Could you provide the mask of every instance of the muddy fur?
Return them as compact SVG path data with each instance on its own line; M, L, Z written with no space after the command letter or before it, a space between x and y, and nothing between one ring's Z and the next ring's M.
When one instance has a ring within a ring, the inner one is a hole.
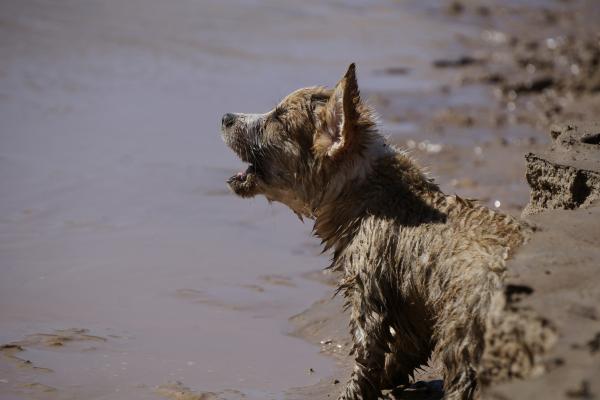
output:
M519 317L505 325L503 318L507 305L503 284L505 261L513 250L526 240L531 228L511 217L488 209L472 201L444 194L406 154L388 145L377 130L374 112L361 101L353 64L333 90L317 87L301 89L289 95L274 109L264 114L227 114L223 119L223 139L251 167L229 179L230 188L243 198L261 194L270 200L284 203L300 216L314 219L314 232L333 253L332 267L342 275L338 290L346 299L351 312L350 328L354 341L355 366L350 380L340 395L340 399L377 399L382 390L409 383L415 369L436 357L443 364L445 399L470 399L478 396L480 386L493 380L517 376L509 371L513 360L519 360L526 365L520 376L534 369L542 349L534 348L533 343L547 333L542 322L530 317L539 332L524 340L518 335ZM501 326L502 339L496 339L494 331Z

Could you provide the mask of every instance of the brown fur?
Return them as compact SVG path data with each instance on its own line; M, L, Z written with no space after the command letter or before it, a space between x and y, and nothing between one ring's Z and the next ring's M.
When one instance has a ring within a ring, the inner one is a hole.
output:
M243 160L252 164L248 171L230 179L230 188L243 197L264 194L269 200L284 202L300 216L315 219L314 232L334 254L331 267L341 273L339 288L351 310L351 326L356 361L351 379L341 395L340 399L376 399L384 389L408 383L415 369L425 364L433 355L443 363L446 399L471 399L476 395L478 384L503 373L483 371L481 361L487 343L495 342L485 330L490 326L490 309L504 310L503 281L506 259L515 247L523 243L529 231L528 227L515 219L456 196L445 195L407 155L389 146L377 132L373 112L361 101L353 64L333 91L318 87L301 89L288 96L271 112L257 116L238 114L224 118L223 138ZM534 357L524 345L513 351L530 360ZM495 362L492 352L485 363L501 370L509 367Z

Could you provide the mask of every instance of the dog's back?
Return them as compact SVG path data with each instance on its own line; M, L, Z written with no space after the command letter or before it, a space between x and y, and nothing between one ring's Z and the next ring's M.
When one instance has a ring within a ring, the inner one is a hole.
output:
M368 348L369 357L386 359L380 387L390 387L407 381L415 369L426 363L433 353L443 361L447 393L468 393L476 386L476 369L484 348L483 339L493 295L501 291L506 259L512 250L525 240L529 228L517 220L456 196L445 195L421 173L419 169L404 155L400 153L380 160L367 181L344 194L328 218L328 224L317 217L316 232L335 248L334 268L343 272L344 279L340 287L352 308L352 327L357 353ZM341 221L354 221L340 231ZM364 217L355 218L355 213Z

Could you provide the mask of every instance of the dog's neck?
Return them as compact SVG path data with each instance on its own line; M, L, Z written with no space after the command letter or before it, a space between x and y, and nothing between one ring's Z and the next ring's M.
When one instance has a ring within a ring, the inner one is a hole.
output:
M312 206L317 209L328 203L336 201L341 193L347 190L347 186L353 186L362 185L369 177L373 172L375 166L380 159L395 156L399 151L388 144L383 137L378 134L374 135L372 134L366 147L360 154L357 154L341 165L329 179L326 185L325 189L321 188L321 196L312 196L318 203Z
M361 170L356 172L352 179L347 179L337 186L328 185L328 192L314 209L313 216L315 222L313 230L316 235L321 238L326 250L333 247L338 252L346 246L352 239L363 219L379 215L386 217L394 216L400 223L420 223L425 221L403 221L404 210L420 208L433 219L444 219L443 215L438 215L431 205L431 199L443 194L431 180L427 178L408 156L395 148L386 145L385 150L379 150L375 157L371 153L368 158L370 164L360 166Z

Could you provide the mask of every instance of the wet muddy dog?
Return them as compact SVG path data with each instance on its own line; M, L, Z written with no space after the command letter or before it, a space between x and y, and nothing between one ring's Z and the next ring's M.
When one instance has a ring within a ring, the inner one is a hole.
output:
M515 326L504 327L499 315L505 308L503 281L506 259L528 236L529 228L518 220L456 196L444 194L407 154L388 144L378 131L374 111L361 100L353 63L334 89L312 87L300 89L290 94L273 109L263 114L226 113L222 119L222 136L227 144L249 167L228 179L230 190L242 197L264 196L269 200L284 203L301 217L314 219L314 232L333 253L332 269L340 272L339 290L346 298L351 311L350 324L355 362L351 377L339 399L377 399L383 390L408 384L415 369L435 358L443 367L445 399L470 399L478 396L480 387L495 376L510 377L511 363L518 362L534 365L536 354L524 344L506 346L520 334ZM495 338L493 328L501 332Z

